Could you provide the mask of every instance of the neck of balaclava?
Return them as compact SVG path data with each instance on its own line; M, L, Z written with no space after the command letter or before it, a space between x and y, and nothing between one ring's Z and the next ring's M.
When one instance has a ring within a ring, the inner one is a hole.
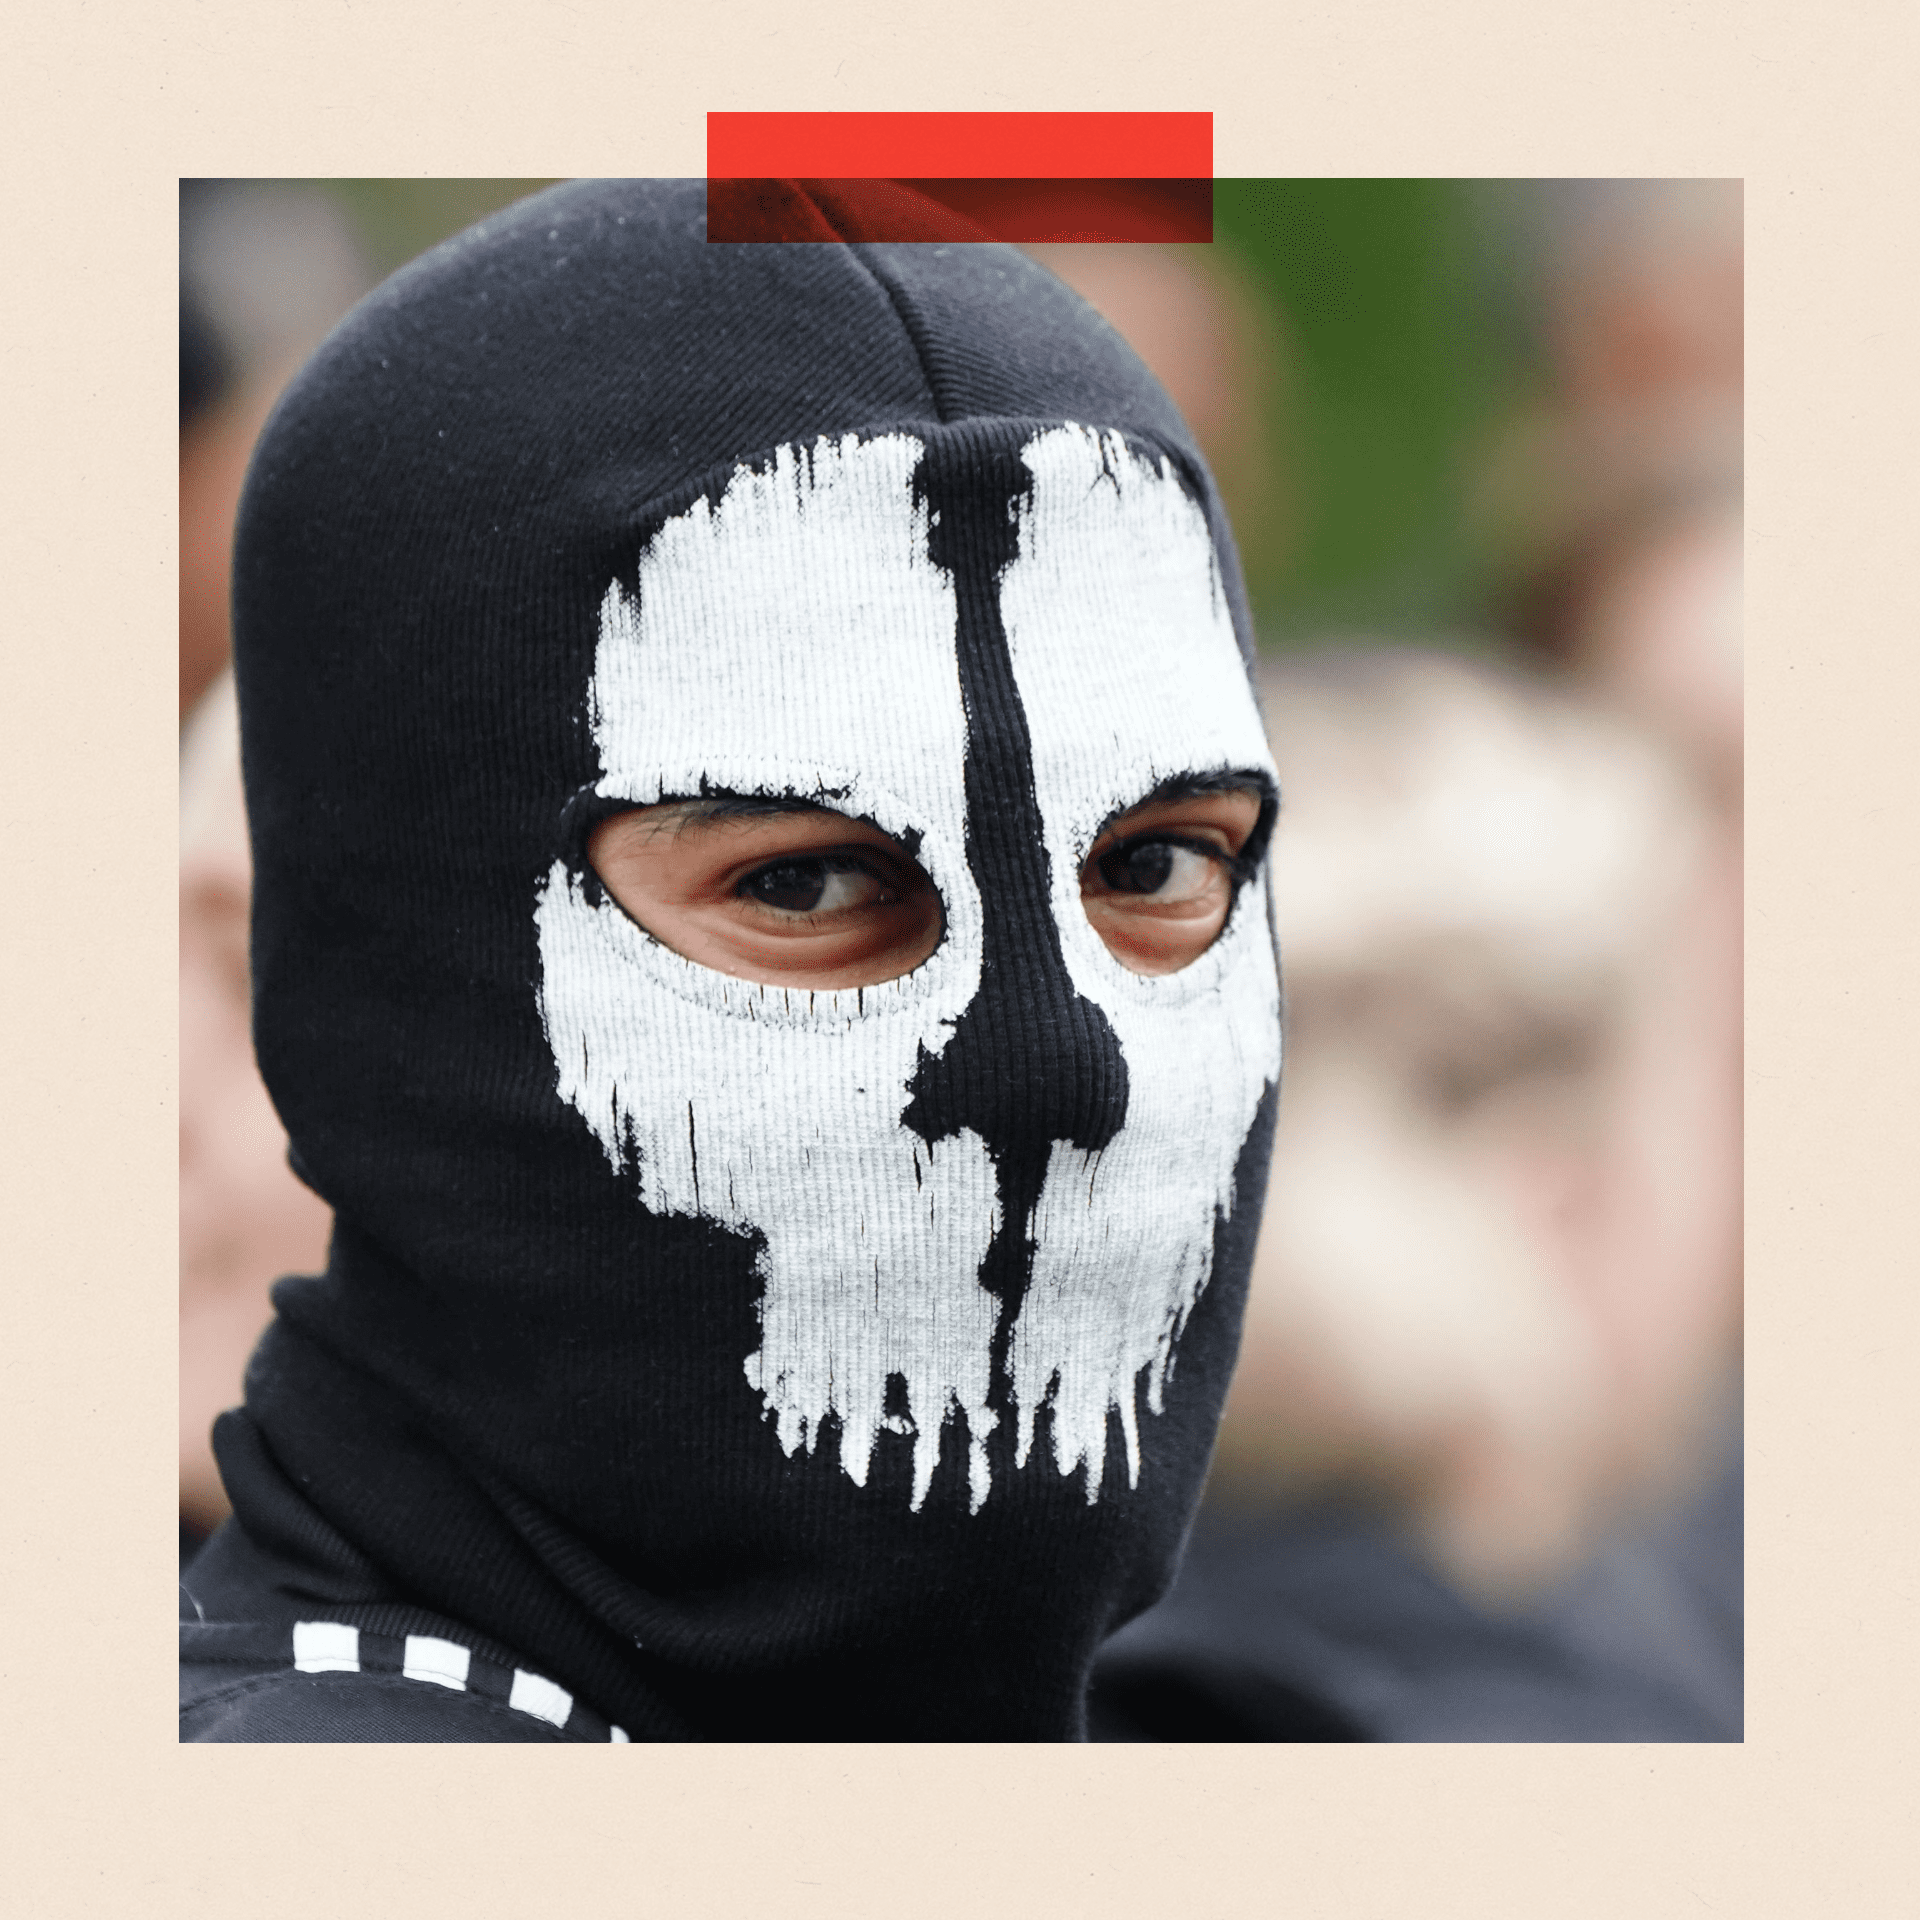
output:
M869 1487L853 1487L830 1457L783 1454L760 1419L713 1419L678 1448L666 1440L690 1396L646 1362L647 1331L576 1292L568 1336L555 1340L547 1312L504 1309L482 1283L462 1306L342 1223L326 1275L280 1283L277 1316L250 1369L245 1412L229 1417L219 1445L239 1523L258 1544L339 1538L352 1550L321 1579L296 1567L285 1576L339 1605L416 1607L463 1624L553 1676L638 1739L1083 1739L1087 1680L1099 1642L1165 1587L1195 1488L1192 1474L1144 1504L1115 1458L1107 1496L1096 1508L1037 1457L1023 1470L995 1446L996 1496L980 1513L938 1498L909 1511L906 1459L877 1453ZM963 1439L954 1434L945 1482L964 1488Z

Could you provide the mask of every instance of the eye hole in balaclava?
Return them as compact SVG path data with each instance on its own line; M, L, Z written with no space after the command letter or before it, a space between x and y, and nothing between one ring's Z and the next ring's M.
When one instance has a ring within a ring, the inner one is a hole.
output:
M630 809L726 794L820 821L847 863L841 906L869 887L915 897L904 871L861 879L856 847L904 852L932 894L931 914L853 982L751 979L657 937L577 860L557 859L539 891L540 1007L559 1085L648 1213L702 1216L756 1240L762 1344L741 1365L787 1453L835 1435L840 1468L865 1486L876 1446L911 1446L913 1508L925 1501L949 1421L965 1428L971 1508L991 1494L986 1437L1011 1418L1024 1471L1044 1429L1055 1468L1099 1501L1115 1415L1131 1483L1138 1484L1140 1399L1156 1414L1183 1325L1205 1285L1243 1146L1278 1067L1278 983L1259 865L1273 808L1273 777L1203 514L1170 462L1085 427L844 436L783 449L673 516L646 542L633 583L608 586L587 709L602 768L594 805ZM1113 944L1112 927L1156 899L1221 911L1188 953L1163 915L1157 955ZM808 892L808 873L765 880L776 913Z
M873 824L790 799L711 796L618 813L595 827L588 842L588 862L609 893L637 925L680 956L738 978L776 986L831 989L872 987L910 972L935 951L945 923L938 892L909 849Z

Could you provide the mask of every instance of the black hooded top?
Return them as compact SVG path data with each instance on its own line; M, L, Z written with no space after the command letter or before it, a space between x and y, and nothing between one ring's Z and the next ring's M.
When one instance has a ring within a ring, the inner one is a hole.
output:
M423 257L361 304L290 387L256 451L235 548L235 640L254 866L255 1041L300 1174L337 1212L327 1273L288 1281L217 1448L235 1512L182 1583L186 1739L1079 1738L1098 1645L1166 1588L1202 1481L1237 1338L1278 1076L1277 983L1258 861L1272 807L1237 570L1212 484L1172 404L1105 323L1037 266L992 244L708 245L700 182L585 182L537 195ZM946 936L916 974L857 994L760 989L680 960L620 912L585 863L590 827L621 806L716 793L813 801L876 823L918 857L943 896ZM1075 867L1097 825L1171 779L1229 772L1270 795L1218 947L1169 983L1119 974L1076 919Z

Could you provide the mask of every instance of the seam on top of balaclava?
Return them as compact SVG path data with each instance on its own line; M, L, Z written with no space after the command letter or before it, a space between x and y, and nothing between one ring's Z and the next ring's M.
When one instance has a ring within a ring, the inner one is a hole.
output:
M928 342L904 298L889 279L869 260L865 244L848 243L847 251L885 297L900 323L916 359L934 409L937 424L951 424L955 416L941 392L935 374Z
M935 380L927 345L896 289L874 267L866 256L865 243L841 241L846 253L881 293L901 324L915 358L938 424L950 424L952 415L941 395ZM804 181L796 178L787 183L830 231L837 226L834 217L808 189Z

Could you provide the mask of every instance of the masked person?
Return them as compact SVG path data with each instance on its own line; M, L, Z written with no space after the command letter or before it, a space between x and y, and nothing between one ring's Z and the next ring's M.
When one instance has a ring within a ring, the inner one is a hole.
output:
M1165 1589L1199 1490L1235 1350L1279 1072L1278 983L1263 864L1276 794L1250 681L1243 595L1217 498L1177 413L1114 333L1039 267L994 245L709 245L700 182L573 183L525 202L405 269L350 316L283 399L254 460L235 554L236 649L255 869L255 1041L299 1170L337 1215L327 1272L291 1281L215 1443L235 1513L182 1582L186 1739L1083 1738L1088 1671L1100 1642Z

